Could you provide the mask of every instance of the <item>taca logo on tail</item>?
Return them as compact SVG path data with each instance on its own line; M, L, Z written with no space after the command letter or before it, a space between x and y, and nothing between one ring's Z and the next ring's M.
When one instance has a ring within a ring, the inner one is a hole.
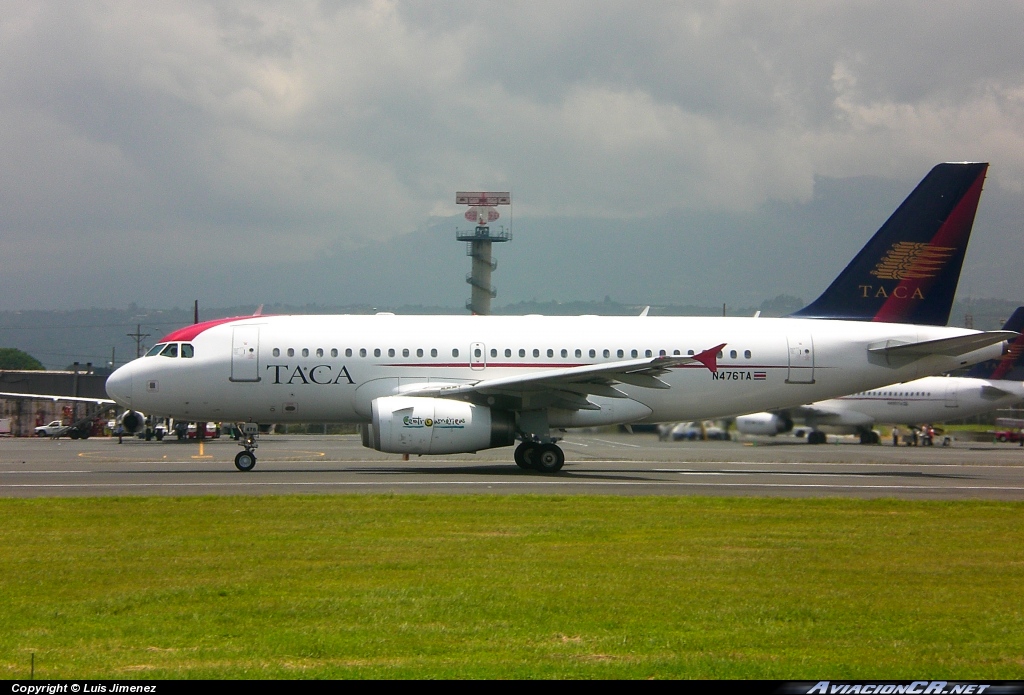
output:
M971 232L988 164L984 163L944 163L934 167L825 292L816 301L792 315L797 317L909 323L941 326L947 323Z

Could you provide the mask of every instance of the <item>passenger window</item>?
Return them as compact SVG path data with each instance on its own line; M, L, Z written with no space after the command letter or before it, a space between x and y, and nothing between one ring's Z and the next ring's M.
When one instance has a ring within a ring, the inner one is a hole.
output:
M367 351L364 347L359 350L359 356L362 357L366 357L367 355Z
M518 353L519 357L524 357L526 356L526 352L525 349L520 348Z
M322 348L318 348L315 353L317 357L323 357L324 355L324 351Z
M375 348L374 351L374 356L376 357L380 357L381 355L381 351L379 348Z
M673 351L673 355L675 356L679 356L680 354L680 350L677 349Z
M623 358L624 356L624 352L622 349L618 349L616 353L618 358Z
M504 352L505 357L510 357L512 356L512 352L511 349L506 348Z
M302 351L302 356L304 357L308 357L309 355L309 349L307 348L303 348Z
M693 352L695 351L691 349L686 351L688 352L686 353L688 356L692 356L696 353Z
M334 348L332 348L330 353L331 357L338 357L339 353L338 349Z
M280 355L280 349L278 348L274 348L272 352L273 356L275 357L279 357Z
M457 349L453 349L452 352L452 357L458 357L459 355L459 350Z
M403 357L408 357L410 356L410 352L408 348L404 348L402 352Z
M540 354L539 349L534 348L532 353L534 358L539 357Z
M562 349L560 352L560 354L562 358L566 358L568 355L568 353L566 349Z
M553 349L548 348L546 353L549 358L553 357L554 353Z
M589 353L589 357L592 358L596 357L596 352L594 349L590 349L588 355Z
M638 357L638 352L636 349L632 349L634 350L631 350L631 357L635 358Z
M610 350L606 349L604 349L603 352L603 357L608 358L610 357Z
M493 348L490 351L490 355L493 359L493 357L497 357L497 350Z
M575 357L577 358L581 358L582 356L582 352L580 349L576 349L574 352Z
M722 359L724 355L723 351L719 351L717 355L717 359Z
M730 353L730 358L736 359L734 358L736 358L738 354L736 350L731 350Z
M388 356L390 357L394 357L396 353L395 354L395 349L391 348L392 349L388 349Z
M163 356L175 358L178 356L178 345L175 343L170 343L161 351L160 355Z
M666 350L660 350L659 352L659 356L666 356L667 354Z
M417 357L423 357L424 354L423 349L419 348L421 349L417 349L416 354Z
M749 350L745 350L744 355L745 358L747 359L751 359L752 355L751 351Z
M474 355L476 358L480 358L482 356L482 352L480 348L475 348L474 351Z
M438 354L437 349L431 349L430 354L431 357L437 357Z
M186 343L181 344L181 358L192 358L194 355L194 348L192 344Z
M649 350L645 350L645 357L651 357L652 355L652 351L648 349Z
M287 354L289 357L293 357L295 353L293 348L288 348L287 350Z

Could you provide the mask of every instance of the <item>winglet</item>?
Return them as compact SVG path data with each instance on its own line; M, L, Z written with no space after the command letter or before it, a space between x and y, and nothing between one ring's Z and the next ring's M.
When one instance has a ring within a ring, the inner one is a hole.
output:
M724 343L701 352L693 356L692 359L704 365L712 373L717 373L717 358L720 351L725 347L726 343Z

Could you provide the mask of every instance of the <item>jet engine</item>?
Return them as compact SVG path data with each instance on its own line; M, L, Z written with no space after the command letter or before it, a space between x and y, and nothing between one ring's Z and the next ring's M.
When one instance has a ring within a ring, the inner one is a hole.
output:
M515 419L514 414L460 401L420 397L389 396L375 399L371 402L372 424L362 427L363 445L387 453L428 454L469 453L484 449L509 446L515 443Z
M146 416L140 412L131 410L127 410L120 418L120 424L128 434L133 434L142 431L146 428Z
M792 431L794 424L788 416L772 413L763 412L738 417L734 420L738 432L745 434L768 435L775 435Z

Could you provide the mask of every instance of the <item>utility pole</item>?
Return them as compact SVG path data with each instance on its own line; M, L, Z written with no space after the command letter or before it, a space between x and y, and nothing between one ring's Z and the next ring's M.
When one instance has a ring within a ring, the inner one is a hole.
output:
M141 334L141 325L137 324L136 332L127 334L127 336L136 340L136 358L141 357L142 353L142 340L150 336L150 334Z

